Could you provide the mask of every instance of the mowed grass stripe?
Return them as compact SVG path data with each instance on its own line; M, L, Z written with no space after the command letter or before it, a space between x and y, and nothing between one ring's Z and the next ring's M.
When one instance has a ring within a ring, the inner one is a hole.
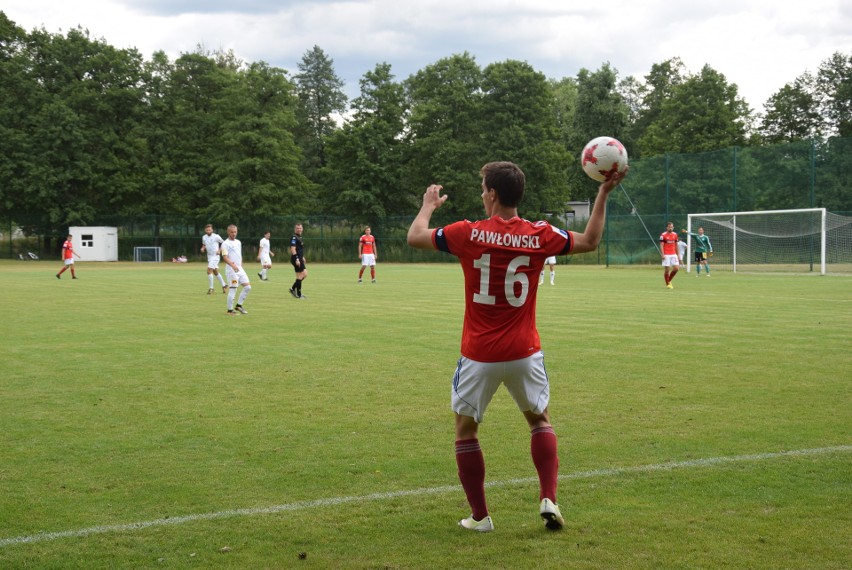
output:
M337 506L350 503L361 503L411 497L418 497L460 491L461 487L457 485L377 493L361 496L338 497L297 502L260 508L234 509L211 513L188 515L117 525L99 526L76 530L38 533L33 535L0 539L0 547L72 538L82 538L95 534L142 530L153 527L174 526L192 522L228 518L264 515ZM706 458L639 466L607 468L559 475L561 481L623 475L639 474L676 469L710 467L723 464L764 461L774 459L851 452L852 444L829 447L742 455L738 456ZM537 478L519 478L511 480L486 482L486 487L491 488L537 483Z

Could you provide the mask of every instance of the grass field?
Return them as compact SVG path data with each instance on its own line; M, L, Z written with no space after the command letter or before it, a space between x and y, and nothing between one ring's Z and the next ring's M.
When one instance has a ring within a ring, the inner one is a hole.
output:
M264 283L255 278L246 316L228 317L222 292L209 296L203 264L77 263L79 280L53 278L61 262L0 262L0 284L9 295L1 325L3 364L0 383L0 568L849 568L852 554L852 277L715 274L709 279L680 272L673 291L665 290L660 268L557 267L556 287L541 286L538 322L552 385L550 406L560 445L560 502L567 524L561 533L546 532L537 514L538 492L525 422L505 391L498 392L481 430L495 533L475 534L459 530L455 521L470 514L456 476L449 388L458 353L463 306L461 273L456 265L378 265L379 284L355 285L358 265L311 265L303 302L287 294L293 271L279 262Z

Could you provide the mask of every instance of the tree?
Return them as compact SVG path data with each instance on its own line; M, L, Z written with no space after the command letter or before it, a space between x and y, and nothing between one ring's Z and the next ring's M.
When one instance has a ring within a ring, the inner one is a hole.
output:
M645 133L638 141L644 156L656 156L667 152L684 153L697 153L743 145L746 140L746 129L750 119L750 111L745 101L739 97L736 84L727 84L725 76L705 64L699 74L688 77L683 83L672 86L672 95L662 102L659 115L648 127Z
M793 84L787 84L769 98L764 107L765 111L760 123L759 132L764 142L771 144L820 138L822 134L824 119L819 107L819 102L815 92L815 79L812 75L805 73L796 79Z
M327 165L326 144L328 137L338 128L333 114L342 114L346 111L347 98L343 90L344 83L335 73L332 61L320 47L315 45L312 49L305 53L298 65L299 72L295 77L299 105L297 112L298 123L297 140L302 150L304 161L303 168L310 179L316 180L320 169Z
M64 234L68 225L88 224L98 216L114 212L141 182L135 159L138 147L137 128L142 101L141 80L141 58L136 50L117 50L101 41L92 41L87 32L78 28L69 31L67 36L51 35L43 30L35 30L25 38L18 53L5 62L17 70L12 86L18 90L17 97L25 96L26 112L13 111L16 116L11 123L15 128L9 139L21 144L17 152L10 155L16 158L14 184L18 186L13 206L19 215L27 218L32 229L46 235Z
M617 71L606 62L598 71L592 72L584 68L577 73L577 96L576 109L569 139L567 143L569 152L578 160L580 153L587 142L595 137L605 135L625 140L629 110L621 94L616 90L617 80ZM594 196L596 187L585 175L577 163L567 172L571 198L584 199Z
M829 132L844 137L852 137L852 54L843 54L836 51L831 57L820 65L817 77L817 90L823 101L823 112L827 120Z
M481 162L496 160L509 160L519 165L525 171L527 192L520 207L530 218L540 218L546 213L563 212L569 197L565 174L572 161L560 139L560 131L553 112L555 101L546 77L525 62L510 60L488 66L483 70L481 111L482 117Z
M210 201L216 199L217 179L214 170L217 162L222 160L222 122L227 111L228 91L234 89L238 79L236 72L216 63L213 59L202 53L183 54L176 60L166 88L167 105L163 119L167 129L169 142L167 167L157 185L164 193L158 196L152 196L153 201L149 201L150 214L191 214L198 213L210 215Z
M482 95L481 90L482 72L472 56L466 52L436 61L409 77L404 83L410 109L405 184L414 199L432 182L441 183L450 197L442 209L444 217L480 217L482 212L478 172L483 163L482 146L481 107Z
M664 103L672 97L675 89L684 82L686 73L684 63L678 58L673 58L653 65L650 72L646 75L641 83L630 77L619 85L619 91L624 98L629 109L627 135L623 142L630 147L632 158L638 159L643 156L645 149L638 142L643 138L649 126L658 120L663 112Z
M219 122L221 147L213 164L214 191L209 206L203 210L211 217L237 219L245 217L305 213L312 202L312 184L299 169L300 155L292 134L295 122L293 86L286 77L285 72L261 62L252 64L236 73L236 81L225 90L218 105L221 118Z
M569 147L578 153L589 140L598 136L605 135L622 139L627 125L628 109L622 97L616 90L617 71L605 62L598 71L592 72L584 68L579 71L577 77L578 92L577 103L577 113L575 113L573 129L574 134Z
M389 215L407 213L415 206L410 194L401 183L403 176L404 145L403 141L405 108L404 90L401 84L395 81L389 63L380 63L360 80L360 95L352 103L353 118L330 137L327 148L329 160L323 175L326 203L331 212L347 215L362 223L373 223Z

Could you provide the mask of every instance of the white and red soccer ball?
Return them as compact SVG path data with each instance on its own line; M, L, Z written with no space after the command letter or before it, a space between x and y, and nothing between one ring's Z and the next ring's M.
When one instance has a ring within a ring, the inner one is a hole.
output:
M615 138L602 136L589 141L584 148L580 157L582 167L585 173L595 181L602 182L609 180L616 174L624 171L628 163L628 157L627 152L623 144Z

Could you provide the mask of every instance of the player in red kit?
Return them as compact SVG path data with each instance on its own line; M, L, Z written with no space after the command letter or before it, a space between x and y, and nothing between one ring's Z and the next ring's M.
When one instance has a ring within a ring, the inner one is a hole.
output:
M77 279L74 266L74 255L79 259L81 258L77 253L73 251L72 236L69 234L62 247L62 254L64 262L64 266L62 268L56 275L56 279L61 279L61 274L70 268L72 279Z
M525 191L525 176L519 167L509 162L491 162L481 168L481 195L487 219L475 222L460 221L441 228L429 228L431 216L448 198L441 194L442 186L432 184L425 192L420 210L408 231L407 243L414 248L442 250L459 258L465 282L465 308L460 357L452 382L451 397L455 420L455 446L458 474L472 512L458 524L467 529L488 533L494 528L485 500L485 460L478 438L478 429L490 401L501 384L505 385L529 424L531 432L530 453L540 481L539 513L548 529L558 530L565 524L557 503L558 456L556 435L548 417L549 385L535 319L536 298L540 273L548 256L592 251L597 248L603 231L606 200L610 192L626 176L627 171L601 184L585 232L577 233L558 229L545 222L531 222L518 217L518 207Z
M365 268L369 266L370 268L371 279L372 283L376 283L376 273L375 269L377 253L375 237L371 233L371 228L367 226L364 233L359 240L359 258L362 264L359 272L358 283L362 283L362 278Z
M661 234L659 239L661 246L662 265L664 269L664 277L667 289L674 289L671 282L677 273L679 268L678 235L673 230L673 222L667 222L666 231Z

